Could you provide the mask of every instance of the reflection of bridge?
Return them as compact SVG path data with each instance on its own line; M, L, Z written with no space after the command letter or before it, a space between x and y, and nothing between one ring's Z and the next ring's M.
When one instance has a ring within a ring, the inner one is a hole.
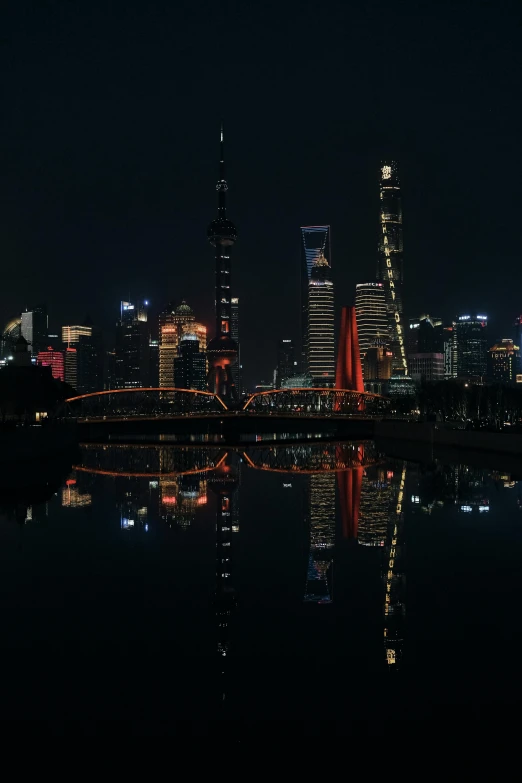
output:
M230 409L216 393L172 388L139 388L95 392L69 398L60 412L63 417L84 421L118 422L133 419L170 419L191 417L211 417L264 415L307 418L314 417L362 416L366 417L380 415L386 410L388 400L378 395L348 390L315 388L285 389L256 393L245 402L242 408Z
M349 442L333 444L320 443L307 445L290 444L286 446L266 444L247 446L236 449L225 449L214 446L183 446L104 444L82 444L82 462L75 466L76 470L90 473L115 477L146 478L166 478L215 471L223 465L229 453L236 451L243 457L249 467L265 471L306 474L350 471L376 464L381 460L373 442L359 443Z

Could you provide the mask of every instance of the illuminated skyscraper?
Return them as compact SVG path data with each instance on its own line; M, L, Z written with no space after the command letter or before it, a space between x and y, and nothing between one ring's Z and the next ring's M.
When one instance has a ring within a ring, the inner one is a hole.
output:
M24 311L21 316L21 333L28 343L30 352L35 355L40 351L44 351L48 343L48 320L47 309L44 305Z
M308 339L308 289L313 265L320 256L324 256L331 266L330 226L301 226L301 233L301 346L302 356L300 371L306 371L306 362Z
M66 346L64 353L64 376L65 382L75 389L77 390L78 376L78 365L77 348Z
M46 351L40 351L37 356L37 366L47 366L51 367L52 377L63 382L64 380L64 354L60 351L55 351L50 345Z
M179 306L175 307L171 304L160 314L159 323L159 387L174 387L174 362L178 355L179 344L185 329L194 332L195 318L192 308L183 300ZM198 328L201 335L203 329L206 338L206 328L199 324Z
M83 325L67 325L62 327L62 341L66 348L74 348L76 352L76 381L73 385L79 393L88 393L101 390L103 386L103 365L102 361L103 353L101 330L93 326L92 321L88 317ZM69 357L70 370L72 373L72 353Z
M199 350L199 341L194 333L186 332L182 337L179 343L178 352L178 356L174 361L174 384L176 388L189 389L193 389L202 391L206 390L206 358L204 353Z
M488 350L487 315L462 315L457 318L456 325L457 371L457 377L466 380L479 383L483 381L486 375Z
M240 338L239 321L239 297L232 297L231 302L231 335L237 346L238 350L238 359L236 364L232 366L232 375L236 387L238 398L242 395L242 374Z
M520 346L514 344L511 339L505 338L493 346L489 349L488 364L488 376L491 381L501 383L510 383L515 381L516 369L520 360Z
M277 368L277 388L282 388L284 383L290 378L296 374L296 369L295 352L293 340L288 338L284 339L280 339L278 345Z
M401 191L395 162L382 164L380 178L380 212L377 279L384 283L385 297L391 349L393 353L394 369L407 373L407 365L403 315L402 285L403 281L403 247Z
M378 339L381 344L389 342L389 329L385 298L384 282L376 281L358 283L356 287L355 304L360 354L362 362L369 347Z
M209 390L218 394L227 402L237 401L238 395L231 369L238 362L238 347L232 336L231 285L231 266L229 253L237 238L236 226L226 216L226 193L229 188L225 178L223 126L221 128L219 180L216 187L218 194L218 216L210 224L207 231L208 240L215 248L215 335L206 348L210 367L209 372Z
M142 303L122 301L120 309L120 318L117 323L116 332L115 357L115 389L148 387L149 383L149 333L147 319L147 302Z
M325 257L321 254L313 264L309 284L308 313L308 333L307 356L308 370L314 381L314 386L332 387L335 382L335 346L334 323L334 287L331 278L331 270Z

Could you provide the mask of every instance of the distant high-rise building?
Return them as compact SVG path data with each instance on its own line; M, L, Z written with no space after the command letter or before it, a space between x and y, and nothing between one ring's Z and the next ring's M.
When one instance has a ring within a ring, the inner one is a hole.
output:
M101 330L95 327L88 316L85 323L80 325L70 325L62 326L62 341L66 347L76 348L76 360L77 366L75 387L80 394L98 391L103 388L103 351Z
M365 384L365 391L374 392L374 385L376 381L382 382L390 379L392 375L392 352L385 344L379 344L377 340L375 345L371 345L367 350L362 364Z
M490 348L488 354L488 377L492 382L509 383L514 382L520 357L520 346L514 344L513 340L505 338Z
M433 317L427 314L423 314L415 319L410 319L407 339L407 349L408 353L443 353L444 335L443 321L439 318Z
M240 338L239 319L239 297L231 297L231 335L237 346L238 350L238 356L237 363L232 366L232 375L236 389L238 398L241 397L242 391L242 374Z
M149 371L150 385L153 387L159 387L159 340L151 337L149 339Z
M402 295L403 275L403 245L401 193L396 162L382 164L380 172L380 208L377 277L384 285L390 340L393 355L394 369L407 373L407 363L403 316L403 299Z
M522 314L516 317L514 324L514 329L513 342L522 348ZM516 363L516 374L522 374L522 351Z
M21 333L28 343L30 352L34 355L46 349L48 341L48 321L47 308L43 305L33 308L22 313L21 318Z
M149 386L149 332L147 320L147 303L121 301L120 317L116 327L115 360L115 388L119 389L132 388L140 388Z
M50 345L46 351L40 351L37 355L37 366L47 366L51 367L52 377L63 382L64 380L64 354L60 351L55 351Z
M314 386L332 387L335 382L335 345L334 322L334 288L332 280L330 266L322 253L313 264L309 284L308 311L308 333L307 356L308 369L314 381Z
M78 364L77 349L74 347L67 346L64 351L64 378L65 382L76 390L78 385Z
M176 388L187 389L193 389L203 391L207 389L206 370L206 357L204 353L199 350L199 341L194 333L186 332L182 337L179 344L179 355L174 361L174 384Z
M278 347L277 361L276 384L277 388L282 388L284 382L296 374L296 365L294 344L292 339L285 338L279 340Z
M17 317L7 322L2 333L1 348L1 352L0 359L8 359L13 353L14 346L17 340L21 335L21 317Z
M388 343L390 339L385 297L384 283L379 281L357 283L356 288L355 303L359 345L361 360L363 360L367 350L377 340L381 343Z
M192 309L184 299L179 306L168 305L166 309L160 314L159 323L159 387L174 387L174 361L178 356L179 343L185 330L189 329L193 332L196 325L199 331L198 338L202 335L202 329L206 330L201 324L195 325L195 317Z
M456 324L452 322L452 325L443 328L443 343L444 365L444 379L449 379L456 378L457 374L457 354L456 331Z
M308 308L309 284L313 265L320 256L324 256L331 267L331 255L330 226L324 225L322 226L301 226L301 233L301 363L300 372L306 371L309 320L308 315Z
M231 273L230 250L237 238L237 228L226 216L226 194L228 186L225 176L223 127L221 127L219 179L216 187L218 194L218 215L208 226L207 235L208 240L215 248L215 335L206 348L209 365L209 390L217 394L226 402L237 401L238 396L232 371L238 360L238 347L231 333L232 329L231 324L232 315L231 304Z
M418 384L425 382L439 381L444 379L444 353L418 353L410 354L408 358L409 373L414 382Z
M487 328L487 315L462 315L457 318L456 325L457 371L457 377L466 380L479 383L483 381L487 372L488 341Z

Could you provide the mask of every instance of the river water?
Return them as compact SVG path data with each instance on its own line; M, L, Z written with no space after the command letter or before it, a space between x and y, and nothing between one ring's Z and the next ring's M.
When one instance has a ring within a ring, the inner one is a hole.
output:
M46 720L59 727L74 722L93 727L104 721L135 724L142 731L160 731L182 721L297 721L312 732L333 721L414 719L445 715L451 708L469 714L519 700L520 608L522 604L522 486L512 473L448 462L425 465L387 457L372 443L260 443L236 447L88 445L41 487L3 488L0 503L0 590L4 681L1 717Z

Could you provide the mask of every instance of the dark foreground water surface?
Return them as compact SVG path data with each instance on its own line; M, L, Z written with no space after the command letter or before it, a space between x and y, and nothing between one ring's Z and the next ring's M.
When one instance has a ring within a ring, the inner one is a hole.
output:
M520 701L520 670L522 585L522 504L520 483L509 473L435 461L427 466L386 457L369 443L274 445L261 443L242 449L163 446L84 446L73 465L46 466L46 486L32 487L29 477L21 490L4 481L0 503L0 593L2 628L2 718L47 720L59 724L132 721L148 732L183 721L299 721L308 732L329 721L418 719L453 714L454 709L477 716L482 709Z

